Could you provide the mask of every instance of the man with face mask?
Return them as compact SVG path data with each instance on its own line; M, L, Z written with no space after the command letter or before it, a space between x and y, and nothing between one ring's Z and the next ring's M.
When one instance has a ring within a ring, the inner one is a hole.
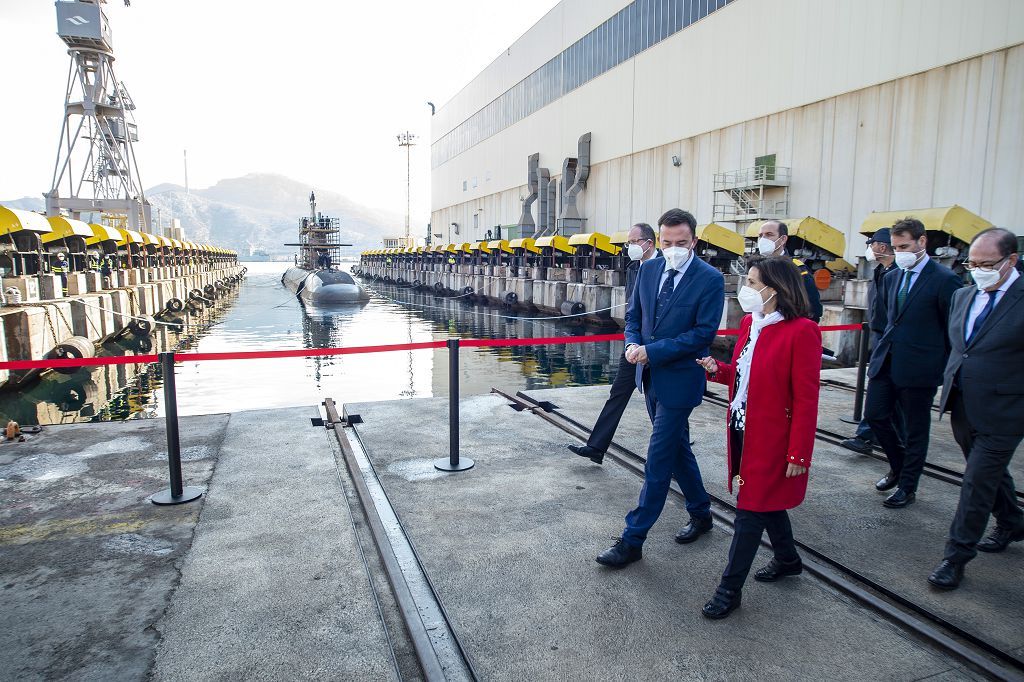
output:
M992 553L1004 551L1010 543L1024 540L1024 514L1018 504L1008 466L1024 435L1024 281L1015 268L1018 261L1016 236L1007 229L993 228L981 232L972 240L966 265L976 285L958 291L954 294L948 328L951 351L944 375L941 412L950 411L953 434L967 459L959 503L950 530L943 561L927 580L940 589L955 589L963 578L964 565L975 557L978 550ZM981 540L990 514L995 517L996 526L987 539Z
M880 228L867 241L865 257L869 264L876 262L868 288L866 320L870 320L875 306L875 299L880 288L882 278L896 268L891 242L890 228ZM873 435L867 420L863 419L860 423L854 437L842 441L841 446L862 454L871 454ZM897 414L896 425L901 439L905 438L902 426L902 416ZM879 334L871 331L870 348L878 344Z
M691 522L676 535L676 542L686 545L712 529L710 498L704 487L699 467L690 447L688 418L692 410L701 403L706 385L706 374L696 360L707 356L721 320L724 303L724 279L721 273L694 255L696 221L690 213L679 209L670 209L658 220L663 258L656 258L640 269L632 294L626 328L626 359L635 366L636 385L644 393L653 428L648 448L644 483L637 507L626 516L626 526L619 540L595 559L600 563L613 568L621 568L640 559L647 535L663 509L672 478L676 479L685 497Z
M871 329L881 335L871 355L868 373L869 379L865 405L865 417L889 461L890 471L874 485L880 491L896 490L882 503L888 508L904 508L915 500L918 482L926 460L931 420L931 407L937 388L943 382L943 372L949 352L949 344L946 332L953 293L960 288L960 280L950 269L931 260L926 252L927 238L924 226L917 218L907 217L894 224L890 233L897 268L884 276L872 315ZM894 414L897 404L902 412L906 438L901 440L894 421Z
M620 359L618 372L610 390L610 395L603 408L586 445L569 445L569 450L582 457L586 457L595 463L601 464L605 453L612 440L623 413L635 389L635 367L623 355ZM643 264L658 255L655 245L655 234L653 228L644 222L633 225L627 236L627 255L631 259L626 271L625 293L627 304L625 315L627 322L630 314L629 303L638 273Z
M808 267L799 259L792 257L785 248L788 240L788 227L784 222L772 220L763 223L760 229L757 244L757 250L760 255L767 257L784 255L790 257L800 272L811 309L811 318L816 322L820 322L823 312L823 308L820 299L820 294Z

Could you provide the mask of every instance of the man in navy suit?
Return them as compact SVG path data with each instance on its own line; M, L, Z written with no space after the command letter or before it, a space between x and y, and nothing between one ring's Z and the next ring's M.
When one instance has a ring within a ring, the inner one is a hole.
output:
M696 221L689 212L671 208L658 221L663 256L652 260L640 270L631 298L625 333L627 360L636 366L636 385L645 396L653 428L648 448L644 483L637 507L626 516L626 527L620 539L595 559L602 564L617 569L641 559L643 542L664 507L671 481L674 476L685 496L691 522L675 537L678 543L690 543L711 529L710 498L704 487L699 467L690 447L688 418L692 410L701 403L706 385L706 375L696 359L707 356L721 320L724 303L724 280L721 273L694 255Z
M950 347L946 332L953 294L961 287L961 281L950 269L930 259L926 251L927 238L924 226L918 219L908 217L894 224L890 231L897 269L882 277L881 290L876 297L871 323L872 331L881 335L871 354L865 416L889 461L890 471L875 484L877 490L886 491L897 488L883 503L888 508L904 508L915 500L917 487L926 459L929 440L932 402L943 377ZM902 411L905 430L905 442L900 438L893 420L897 404Z

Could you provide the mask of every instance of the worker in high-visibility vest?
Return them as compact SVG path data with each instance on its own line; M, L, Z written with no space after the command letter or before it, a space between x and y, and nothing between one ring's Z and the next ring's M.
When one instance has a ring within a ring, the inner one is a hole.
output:
M68 274L70 267L65 252L57 252L55 260L51 268L52 273L57 275L61 278L63 296L68 296Z

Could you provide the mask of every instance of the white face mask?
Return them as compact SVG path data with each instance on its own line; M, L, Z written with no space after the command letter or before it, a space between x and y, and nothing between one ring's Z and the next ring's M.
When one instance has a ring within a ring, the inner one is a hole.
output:
M680 270L689 258L691 253L689 248L683 247L666 247L662 251L668 269Z
M913 252L907 252L903 251L895 253L895 262L897 266L905 270L909 269L915 266L918 260L918 256L924 252L923 248L921 251Z
M777 242L767 238L762 237L758 239L757 246L758 251L761 255L766 256L772 255L777 248L776 243Z
M769 287L765 286L760 290L756 290L744 284L739 291L737 297L742 310L747 313L762 313L766 301L762 299L761 292ZM775 294L772 294L768 300L769 302Z
M865 255L866 260L870 263L876 261L876 256L873 249L870 245L866 248Z
M992 270L977 268L971 272L972 278L980 291L984 291L996 285L1002 277L1002 266Z
M630 259L635 261L637 260L641 260L648 250L643 248L638 244L634 244L630 243L627 248L627 254Z

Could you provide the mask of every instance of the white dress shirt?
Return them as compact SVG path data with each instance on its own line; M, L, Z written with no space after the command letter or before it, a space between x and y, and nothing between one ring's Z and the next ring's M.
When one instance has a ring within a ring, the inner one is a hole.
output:
M969 339L973 334L975 324L978 317L987 305L991 296L996 296L996 301L994 306L998 306L1000 300L1016 280L1020 276L1016 268L1012 268L1010 274L1003 283L996 291L992 292L987 291L983 292L979 291L975 296L971 307L969 311L967 323L965 331L965 338Z

